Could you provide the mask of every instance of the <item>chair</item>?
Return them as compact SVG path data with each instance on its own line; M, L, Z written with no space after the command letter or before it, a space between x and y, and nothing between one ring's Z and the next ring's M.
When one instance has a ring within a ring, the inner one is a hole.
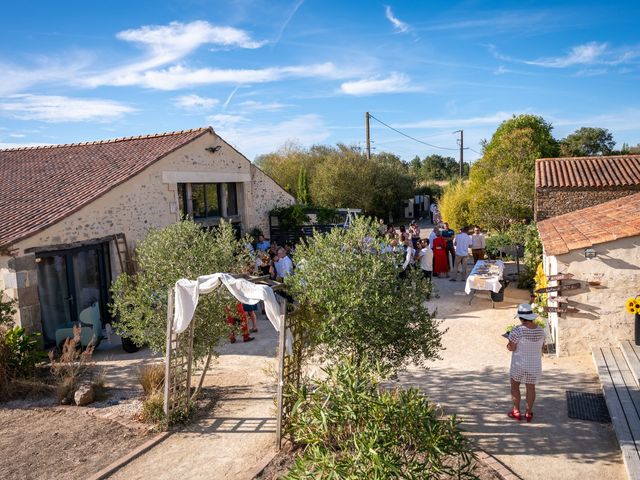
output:
M102 338L102 325L100 317L100 309L98 303L96 302L90 306L81 311L79 315L79 322L81 326L80 339L81 346L85 347L92 343L97 348ZM60 345L68 338L73 338L73 326L77 324L72 322L68 322L63 324L55 330L56 345Z

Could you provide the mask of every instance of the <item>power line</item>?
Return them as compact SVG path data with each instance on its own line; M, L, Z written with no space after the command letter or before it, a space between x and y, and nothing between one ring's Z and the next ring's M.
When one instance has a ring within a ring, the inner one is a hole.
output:
M470 147L465 147L468 149L477 154L482 155L482 153L477 151L474 149Z
M368 117L373 119L388 128L403 136L422 144L433 148L452 151L457 151L459 148L451 148L434 145L423 141L405 133L387 124L376 117L368 113Z

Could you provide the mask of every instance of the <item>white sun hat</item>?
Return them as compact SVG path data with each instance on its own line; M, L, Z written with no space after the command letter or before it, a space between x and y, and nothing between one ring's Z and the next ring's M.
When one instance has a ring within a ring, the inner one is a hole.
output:
M529 321L532 321L538 318L538 314L534 313L531 304L527 303L523 303L518 305L517 314L516 312L515 318L518 318Z

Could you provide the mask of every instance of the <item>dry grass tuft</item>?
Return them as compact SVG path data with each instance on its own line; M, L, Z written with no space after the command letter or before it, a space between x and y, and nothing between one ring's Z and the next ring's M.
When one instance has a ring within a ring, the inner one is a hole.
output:
M155 363L157 364L146 364L139 368L139 382L143 389L145 396L149 396L157 392L161 392L164 383L165 371L165 366L162 364Z
M87 379L92 380L92 372L94 365L92 361L92 355L94 350L94 346L90 345L85 349L81 351L80 342L80 326L73 326L74 337L65 340L60 357L56 360L53 352L48 353L51 363L51 371L53 375L57 380L57 398L59 403L73 403L73 395L81 379ZM104 383L103 378L100 382Z

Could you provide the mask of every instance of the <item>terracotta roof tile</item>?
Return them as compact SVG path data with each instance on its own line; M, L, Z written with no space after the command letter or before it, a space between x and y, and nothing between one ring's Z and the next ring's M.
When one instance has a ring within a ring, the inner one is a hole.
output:
M74 144L57 145L0 150L0 246L6 246L36 233L68 216L140 172L147 167L178 148L211 131L210 127L183 131Z
M640 186L640 155L620 156L574 157L566 158L548 158L536 160L535 167L535 188L581 188L627 186Z
M546 255L558 255L566 253L572 250L587 248L599 244L627 237L640 236L640 192L618 199L544 220L538 223L538 228Z

